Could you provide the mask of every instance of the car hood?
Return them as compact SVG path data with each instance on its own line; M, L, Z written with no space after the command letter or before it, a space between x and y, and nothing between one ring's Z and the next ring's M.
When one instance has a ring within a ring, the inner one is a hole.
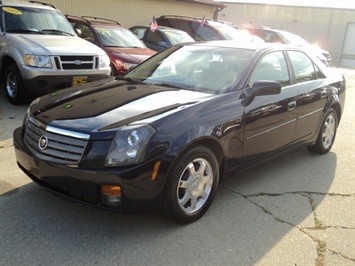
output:
M24 50L24 54L51 55L104 55L105 53L102 49L95 45L76 36L49 35L27 34L9 34L8 32L7 36L16 40L12 43L17 43L22 46L20 50Z
M30 107L30 111L37 120L51 126L67 130L83 133L92 133L113 130L127 124L144 120L154 121L167 115L180 110L187 106L196 104L218 96L205 93L183 90L174 89L155 85L133 84L128 84L123 81L117 81L110 79L106 79L89 84L74 88L67 89L65 93L59 92L57 95L53 94L44 96L36 100Z
M124 60L132 62L140 63L144 61L153 55L157 53L154 51L148 48L113 48L109 47L111 48L104 48L104 49L109 56L114 56L120 58L124 58Z

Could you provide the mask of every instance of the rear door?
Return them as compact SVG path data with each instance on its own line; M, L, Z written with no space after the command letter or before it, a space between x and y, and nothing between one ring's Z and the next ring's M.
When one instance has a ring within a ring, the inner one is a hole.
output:
M267 153L280 148L292 142L294 137L294 132L296 127L297 109L297 102L298 92L296 87L290 85L290 77L286 62L286 59L282 51L273 51L262 56L256 65L251 75L249 82L249 86L259 80L271 80L278 81L282 84L282 88L280 94L272 95L260 96L250 99L250 103L246 103L245 110L245 128L243 152L243 157L247 160L255 159Z
M294 71L296 87L299 92L299 96L296 102L298 107L297 125L295 135L295 140L307 139L316 133L323 117L323 113L327 100L327 95L326 86L324 86L325 76L307 55L300 51L288 51L288 52Z

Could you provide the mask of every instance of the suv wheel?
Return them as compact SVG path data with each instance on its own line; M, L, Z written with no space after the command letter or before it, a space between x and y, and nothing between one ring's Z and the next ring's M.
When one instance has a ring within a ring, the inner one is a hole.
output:
M10 103L17 105L22 104L25 102L25 92L23 87L21 74L16 65L12 64L13 65L10 65L6 68L4 77L3 81L3 85L5 89L6 95Z

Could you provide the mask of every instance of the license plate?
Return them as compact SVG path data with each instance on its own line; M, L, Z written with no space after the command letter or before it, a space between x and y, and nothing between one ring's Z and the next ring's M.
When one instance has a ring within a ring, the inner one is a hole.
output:
M74 87L87 83L88 79L88 77L87 76L83 76L81 77L73 77L72 80L72 86Z

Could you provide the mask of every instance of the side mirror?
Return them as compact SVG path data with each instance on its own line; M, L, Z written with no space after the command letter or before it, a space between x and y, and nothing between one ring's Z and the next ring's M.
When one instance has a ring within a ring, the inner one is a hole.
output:
M76 28L74 29L76 33L79 37L81 37L82 32L81 29Z
M244 97L243 104L246 106L250 104L255 98L256 96L267 95L272 95L279 94L281 91L281 86L280 82L275 81L263 80L259 80L261 81L256 81L252 86L245 89L244 92Z
M252 95L250 96L270 95L279 94L281 91L281 86L280 82L275 81L261 80L262 81L257 81L253 84L251 88L252 92L251 93Z

